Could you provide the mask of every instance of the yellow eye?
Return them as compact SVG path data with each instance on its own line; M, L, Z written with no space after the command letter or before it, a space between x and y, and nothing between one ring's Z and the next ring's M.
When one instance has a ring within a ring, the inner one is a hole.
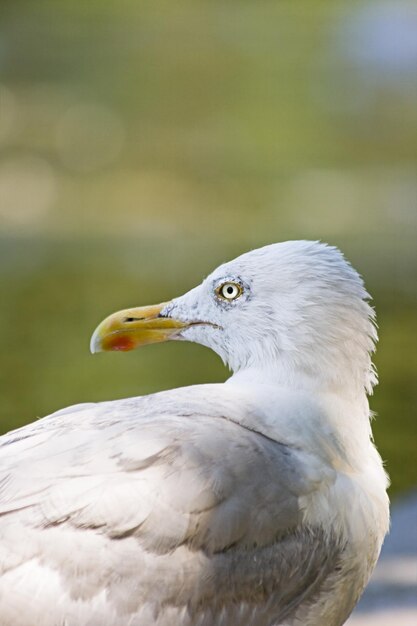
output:
M216 291L217 295L222 298L229 301L234 300L242 294L243 290L240 284L232 282L226 282L218 287Z

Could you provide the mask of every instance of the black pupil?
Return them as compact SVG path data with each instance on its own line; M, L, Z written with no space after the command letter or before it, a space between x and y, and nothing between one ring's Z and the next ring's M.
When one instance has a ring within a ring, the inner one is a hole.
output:
M234 288L232 286L228 286L230 287L227 287L227 293L230 295L232 295L234 291Z

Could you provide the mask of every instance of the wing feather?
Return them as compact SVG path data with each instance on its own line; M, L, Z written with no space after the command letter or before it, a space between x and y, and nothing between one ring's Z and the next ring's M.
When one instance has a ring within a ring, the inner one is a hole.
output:
M145 610L144 605L190 607L190 611L211 611L217 602L220 611L231 601L234 607L250 598L251 611L264 606L272 585L277 585L296 568L293 586L286 584L289 596L280 599L284 612L297 596L297 585L305 588L306 579L314 581L315 561L309 564L309 550L314 543L318 561L320 540L305 528L299 497L326 485L329 471L312 472L308 454L242 426L237 420L243 408L230 403L230 395L217 397L217 409L208 411L205 393L193 387L189 394L171 392L132 400L77 407L58 413L0 438L0 571L0 607L5 615L4 599L12 588L28 585L23 573L32 565L61 575L59 583L51 576L50 593L67 597L63 612L76 598L85 600L93 615L99 615L99 607L90 600L104 590L107 615L119 610L126 613ZM164 590L155 595L151 588L164 580ZM300 560L296 566L286 548ZM107 620L102 625L124 622ZM86 624L79 615L77 624ZM256 623L263 624L259 612Z

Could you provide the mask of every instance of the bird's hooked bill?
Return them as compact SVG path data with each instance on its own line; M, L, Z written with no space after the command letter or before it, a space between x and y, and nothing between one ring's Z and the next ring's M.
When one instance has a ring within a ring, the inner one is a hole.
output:
M166 341L179 333L183 328L188 327L187 323L173 318L160 315L167 303L155 305L126 309L114 313L102 321L93 333L90 344L90 349L92 353L104 351L128 351L144 345Z

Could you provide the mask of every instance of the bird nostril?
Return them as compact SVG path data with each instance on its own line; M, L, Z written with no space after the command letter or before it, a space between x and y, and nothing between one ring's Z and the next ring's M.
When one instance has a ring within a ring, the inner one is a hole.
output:
M136 321L140 321L144 319L145 318L128 317L127 317L122 321L125 323L133 322Z

